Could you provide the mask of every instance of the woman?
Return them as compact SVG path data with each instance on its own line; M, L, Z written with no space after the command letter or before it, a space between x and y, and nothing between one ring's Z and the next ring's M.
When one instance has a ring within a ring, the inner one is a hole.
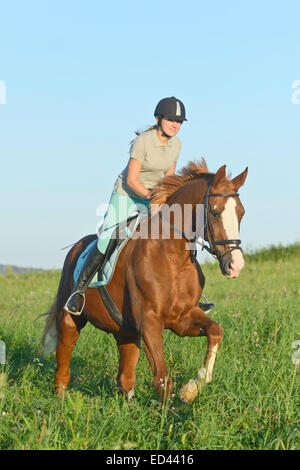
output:
M117 179L112 193L108 209L105 216L102 230L97 243L90 250L74 288L65 306L66 310L75 315L80 315L84 306L84 293L91 280L104 262L106 252L112 234L117 224L127 219L139 206L148 209L152 189L161 177L174 174L181 147L181 143L177 135L183 122L187 120L185 116L185 108L182 102L174 96L160 100L155 109L154 114L157 124L141 134L133 141L130 151L130 158L126 167Z

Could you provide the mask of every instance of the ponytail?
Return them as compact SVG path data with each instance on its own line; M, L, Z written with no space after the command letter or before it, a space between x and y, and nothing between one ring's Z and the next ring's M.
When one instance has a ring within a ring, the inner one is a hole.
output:
M158 129L158 124L154 124L156 125L149 126L146 130L142 131L135 131L135 134L138 136L143 133L146 132L156 129Z
M159 124L155 124L155 125L150 126L146 129L144 131L140 131L136 130L135 132L136 136L138 136L145 132L151 131L155 129L158 129L159 128ZM131 153L132 146L135 140L134 138L130 143L129 146L130 144L130 151Z

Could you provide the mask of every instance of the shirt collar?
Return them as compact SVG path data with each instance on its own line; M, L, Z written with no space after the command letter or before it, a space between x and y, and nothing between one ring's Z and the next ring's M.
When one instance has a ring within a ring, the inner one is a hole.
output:
M174 137L172 137L168 140L168 144L166 145L164 145L162 144L157 136L156 131L156 129L153 129L152 132L152 137L153 143L155 147L171 147L173 145L173 141Z

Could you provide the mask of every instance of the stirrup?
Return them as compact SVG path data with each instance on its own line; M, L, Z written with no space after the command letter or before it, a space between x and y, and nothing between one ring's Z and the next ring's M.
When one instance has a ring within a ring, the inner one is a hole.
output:
M74 291L76 292L72 292L72 293L69 297L64 307L64 310L68 311L69 313L73 315L80 316L84 308L85 304L85 294L83 292L79 291ZM80 311L74 312L70 310L69 311L68 305L69 301L75 294L79 294L82 295L83 299L83 303L82 307Z

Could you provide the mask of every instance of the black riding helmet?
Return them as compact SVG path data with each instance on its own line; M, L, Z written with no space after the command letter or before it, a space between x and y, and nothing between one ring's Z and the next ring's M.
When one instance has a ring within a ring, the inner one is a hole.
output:
M183 102L178 99L174 97L169 97L163 99L159 101L155 109L154 114L155 117L164 118L168 120L175 121L187 121L185 113L185 108Z

